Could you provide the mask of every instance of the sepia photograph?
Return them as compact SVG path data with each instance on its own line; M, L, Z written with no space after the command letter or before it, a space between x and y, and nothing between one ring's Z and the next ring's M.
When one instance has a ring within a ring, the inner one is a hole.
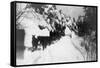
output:
M64 63L83 62L88 62L97 61L98 57L97 59L97 7L95 6L88 6L70 5L66 5L43 3L35 3L21 2L16 2L16 18L15 22L16 40L16 46L15 50L16 54L16 65L32 65L45 64Z

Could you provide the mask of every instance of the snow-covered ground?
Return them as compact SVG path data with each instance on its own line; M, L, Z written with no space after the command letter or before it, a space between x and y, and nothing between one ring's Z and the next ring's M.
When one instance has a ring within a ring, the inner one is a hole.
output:
M32 64L36 64L51 63L66 62L72 62L85 61L83 56L81 52L77 49L75 47L72 42L71 38L69 36L66 36L62 37L59 41L54 44L52 44L52 45L47 47L44 51L42 50L32 52L27 50L24 51L24 59L22 60L17 60L17 65L25 65L23 64L27 65Z

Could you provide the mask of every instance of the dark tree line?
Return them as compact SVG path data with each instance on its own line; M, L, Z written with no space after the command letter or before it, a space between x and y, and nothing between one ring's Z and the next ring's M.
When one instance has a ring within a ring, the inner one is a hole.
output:
M78 35L81 36L90 35L93 31L96 32L97 28L96 30L97 26L97 8L95 7L84 7L85 12L84 10L85 14L85 16L79 16L77 22L76 22L78 29Z

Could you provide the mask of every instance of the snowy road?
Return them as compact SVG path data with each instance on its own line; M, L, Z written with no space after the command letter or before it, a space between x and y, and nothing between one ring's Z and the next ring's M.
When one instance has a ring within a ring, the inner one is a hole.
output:
M47 47L47 49L45 49L42 55L42 56L38 62L39 63L51 63L64 62L71 62L80 61L84 61L84 59L82 55L73 45L69 36L68 36L61 38L60 41L52 45Z

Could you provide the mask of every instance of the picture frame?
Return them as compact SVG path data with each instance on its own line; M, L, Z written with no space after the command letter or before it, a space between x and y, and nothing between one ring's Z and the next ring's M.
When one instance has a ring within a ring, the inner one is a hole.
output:
M84 5L65 4L51 3L34 2L20 1L14 1L10 3L11 9L11 41L10 39L11 47L11 54L10 61L11 61L10 65L15 67L26 66L33 66L46 65L65 64L78 63L97 62L98 60L98 28L97 30L98 24L98 16L97 12L98 6Z

